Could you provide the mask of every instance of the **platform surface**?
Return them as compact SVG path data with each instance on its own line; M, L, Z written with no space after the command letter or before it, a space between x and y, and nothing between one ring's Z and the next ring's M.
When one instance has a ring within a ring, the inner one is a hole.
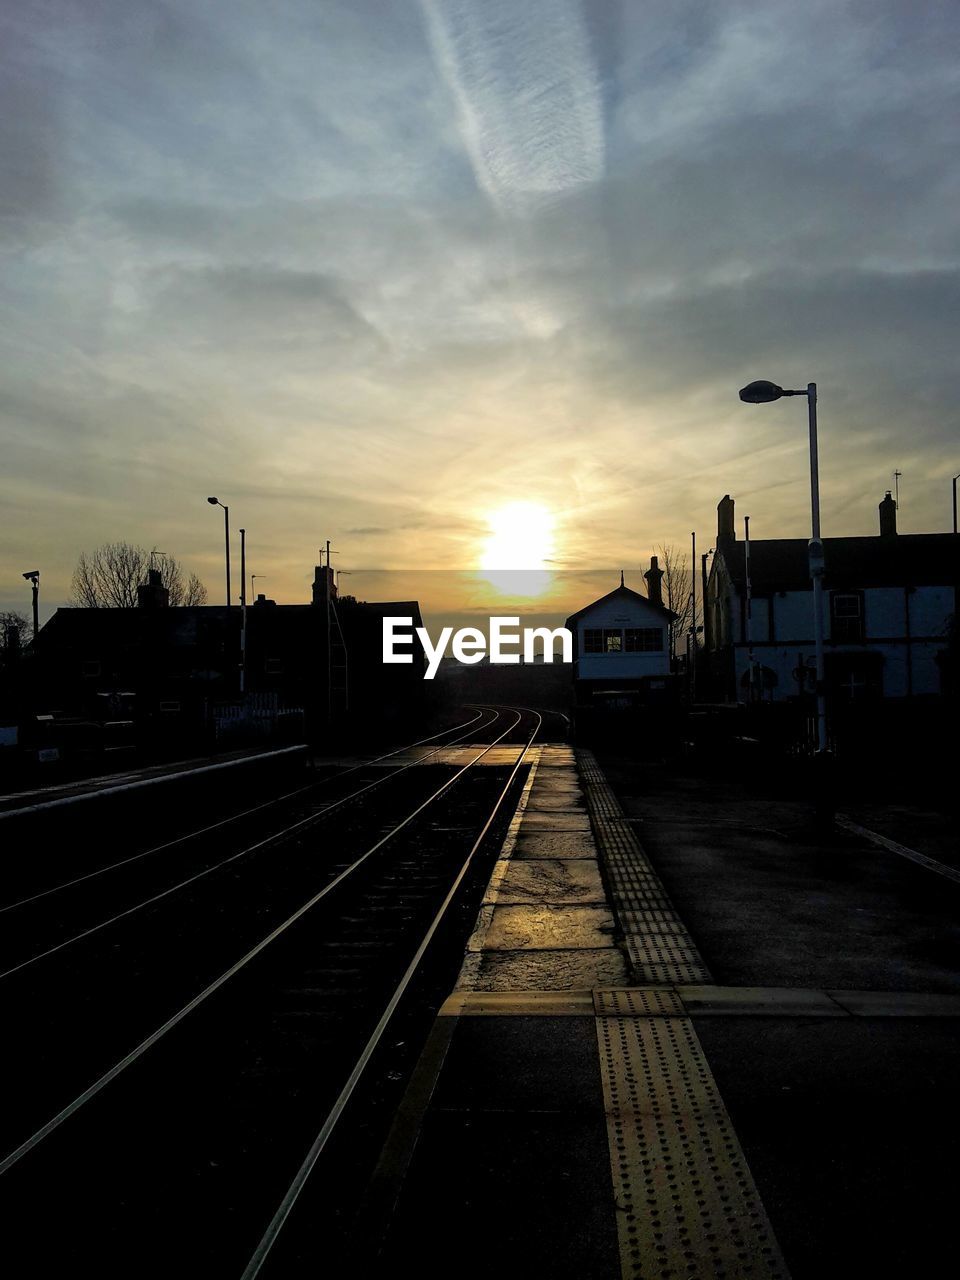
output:
M960 1113L956 1081L960 1076L960 887L847 831L820 842L787 817L780 826L716 795L700 810L693 794L673 795L616 770L617 795L590 752L539 754L488 886L457 984L439 1016L378 1171L370 1218L371 1273L511 1277L817 1277L910 1275L950 1265ZM457 1258L431 1246L443 1222L463 1244Z

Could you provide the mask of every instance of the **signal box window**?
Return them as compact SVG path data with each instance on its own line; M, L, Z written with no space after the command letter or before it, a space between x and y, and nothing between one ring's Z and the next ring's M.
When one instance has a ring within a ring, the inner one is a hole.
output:
M623 651L623 632L619 629L604 629L603 634L603 648L606 653L618 653Z
M584 631L584 652L588 654L595 654L604 652L603 639L603 633L602 629L594 628L586 628Z
M648 652L663 651L663 632L661 628L631 628L624 630L625 652Z

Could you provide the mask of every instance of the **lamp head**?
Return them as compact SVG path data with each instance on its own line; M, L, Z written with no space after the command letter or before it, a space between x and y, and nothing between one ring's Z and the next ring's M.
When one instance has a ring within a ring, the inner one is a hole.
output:
M219 499L216 497L208 497L207 500L209 504L214 505L219 505Z
M40 570L26 571L22 575L24 579L31 581L35 583L38 581L40 574Z
M784 393L783 388L769 381L759 380L751 383L739 391L739 398L744 402L757 404L771 402L780 398Z

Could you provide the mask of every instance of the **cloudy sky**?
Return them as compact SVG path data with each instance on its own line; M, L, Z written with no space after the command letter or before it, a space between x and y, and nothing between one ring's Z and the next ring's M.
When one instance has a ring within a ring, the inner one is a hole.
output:
M305 600L319 543L331 537L342 567L469 567L481 561L500 508L528 502L553 526L548 558L562 566L637 565L660 542L711 545L717 499L730 491L756 537L805 535L809 502L804 401L742 406L736 389L757 376L792 385L819 382L824 533L874 533L877 503L900 469L902 531L948 529L951 476L960 469L957 104L960 7L945 1L455 0L21 0L2 8L0 103L2 303L0 608L30 606L21 570L41 567L45 612L66 601L77 552L121 538L173 553L222 597L222 518L204 499L217 493L248 531L249 567L278 601Z

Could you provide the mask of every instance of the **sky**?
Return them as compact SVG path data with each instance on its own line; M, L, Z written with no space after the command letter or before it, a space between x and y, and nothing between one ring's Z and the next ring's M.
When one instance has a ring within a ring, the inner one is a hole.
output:
M643 565L659 544L713 546L717 500L730 492L755 537L807 536L810 515L805 401L745 406L736 391L753 378L818 388L824 535L876 533L878 503L900 469L901 532L951 528L951 479L960 469L957 391L959 6L932 0L791 3L678 0L163 0L20 0L0 17L0 608L30 609L24 570L40 567L43 616L67 601L78 552L120 539L167 551L204 579L216 604L223 595L223 514L205 501L217 494L247 531L248 569L278 602L307 601L319 545L331 538L338 568L473 569L502 551L513 569L532 556L562 569Z

